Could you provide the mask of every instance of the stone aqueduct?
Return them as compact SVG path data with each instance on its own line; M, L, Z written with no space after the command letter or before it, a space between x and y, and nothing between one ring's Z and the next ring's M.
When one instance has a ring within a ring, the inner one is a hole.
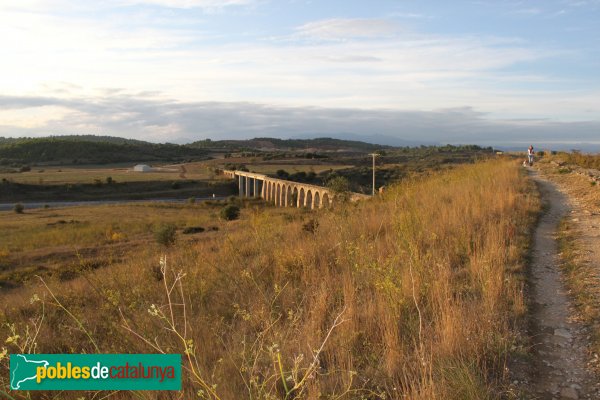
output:
M332 206L335 198L335 193L324 187L274 178L261 174L235 170L223 170L222 173L226 176L238 180L238 184L240 196L253 197L260 197L280 207L307 207L311 209L327 207ZM353 201L370 197L365 195L357 193L351 193L350 200Z

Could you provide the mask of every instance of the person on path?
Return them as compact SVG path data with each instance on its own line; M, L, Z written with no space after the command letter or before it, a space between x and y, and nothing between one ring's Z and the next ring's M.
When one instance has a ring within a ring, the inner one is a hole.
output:
M534 157L534 150L532 145L530 145L527 152L528 162L529 166L531 166L533 165Z

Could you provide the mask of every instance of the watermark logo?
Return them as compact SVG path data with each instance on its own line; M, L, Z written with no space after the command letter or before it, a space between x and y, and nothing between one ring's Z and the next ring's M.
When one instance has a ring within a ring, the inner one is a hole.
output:
M177 354L10 354L10 385L12 390L181 390L181 355Z

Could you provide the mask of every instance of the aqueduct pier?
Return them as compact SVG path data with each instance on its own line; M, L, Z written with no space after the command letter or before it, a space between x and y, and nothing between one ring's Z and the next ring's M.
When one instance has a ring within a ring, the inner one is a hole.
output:
M331 207L335 199L335 194L327 188L320 186L274 178L261 174L235 170L221 170L224 175L237 180L239 189L240 196L253 197L262 197L266 202L271 202L280 207L307 207L311 209L327 207ZM350 193L350 200L355 201L371 197L366 195L357 193Z

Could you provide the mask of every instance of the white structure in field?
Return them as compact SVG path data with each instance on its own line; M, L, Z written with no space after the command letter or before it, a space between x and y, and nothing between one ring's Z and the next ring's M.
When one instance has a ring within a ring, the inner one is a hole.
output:
M139 164L134 166L133 171L138 172L151 172L153 168L148 165L144 164Z

